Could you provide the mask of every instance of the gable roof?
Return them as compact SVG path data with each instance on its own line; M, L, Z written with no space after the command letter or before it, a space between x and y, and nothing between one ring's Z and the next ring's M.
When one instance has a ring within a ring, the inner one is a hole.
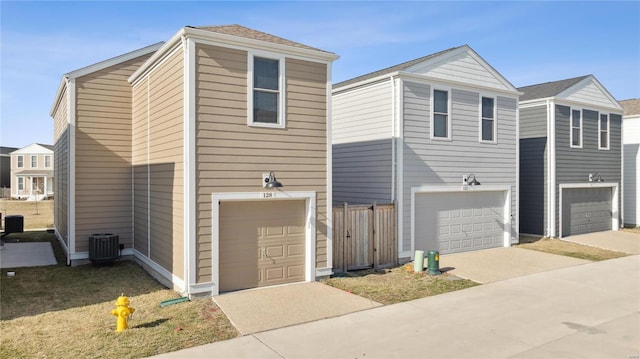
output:
M524 101L528 100L553 97L559 94L573 86L579 82L587 78L592 75L586 75L578 77L563 80L544 83L526 86L518 88L519 91L523 93L520 97L520 101Z
M204 26L186 26L189 28L193 28L223 34L240 37L257 40L301 48L317 51L328 52L326 51L296 42L273 35L236 24L232 24L230 25Z
M4 147L0 146L0 155L9 155L10 153L15 151L19 149L18 148L8 147Z
M620 105L624 108L624 115L627 116L636 115L640 115L640 99L634 98L636 99L630 99L618 101Z
M403 70L419 63L436 57L452 51L456 49L460 48L460 46L454 47L432 54L428 55L412 60L408 61L376 71L366 74L347 80L334 84L334 89L340 87L347 86L354 83L361 82L381 76Z
M32 143L15 151L11 152L11 154L43 154L41 153L47 154L52 153L54 152L53 147L54 146L49 145L45 145L36 143Z

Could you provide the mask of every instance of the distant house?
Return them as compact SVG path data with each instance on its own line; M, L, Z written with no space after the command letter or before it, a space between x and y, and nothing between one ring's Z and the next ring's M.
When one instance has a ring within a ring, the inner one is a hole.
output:
M618 102L624 108L623 125L624 173L623 198L624 196L624 225L634 227L640 226L640 201L637 200L640 193L640 99L629 99Z
M54 155L53 146L35 143L11 152L11 197L19 199L36 200L45 199L54 195Z
M622 108L601 83L592 75L588 75L569 79L521 87L520 108L520 233L560 237L599 231L619 229L621 225L622 193Z
M0 188L5 189L9 189L11 186L11 152L18 150L18 148L8 147L0 147ZM7 197L11 194L6 194Z
M397 203L398 254L401 259L411 258L416 250L439 250L442 254L505 246L518 242L517 218L518 208L518 172L517 111L519 94L515 87L472 49L464 45L413 60L335 84L332 97L333 193L334 203Z
M163 45L155 45L65 75L51 113L55 121L56 145L67 162L55 170L65 176L65 184L59 185L68 191L56 207L56 231L66 247L70 263L87 259L89 233L119 233L125 254L130 254L161 282L188 296L214 295L227 291L301 281L312 281L332 273L330 156L331 146L328 140L331 67L335 54L238 25L204 27L184 27Z

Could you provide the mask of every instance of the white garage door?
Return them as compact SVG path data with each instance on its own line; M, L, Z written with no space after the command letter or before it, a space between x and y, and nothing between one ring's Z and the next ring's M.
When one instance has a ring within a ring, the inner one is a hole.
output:
M221 292L294 282L305 280L304 270L305 266L305 201L262 201L258 202L220 202L219 257L219 286Z
M562 197L562 237L573 235L610 230L612 229L612 190L610 187L598 188L567 188L563 189Z
M443 254L504 246L505 227L504 219L505 191L466 191L459 192L417 193L415 199L415 248L420 251L437 250Z

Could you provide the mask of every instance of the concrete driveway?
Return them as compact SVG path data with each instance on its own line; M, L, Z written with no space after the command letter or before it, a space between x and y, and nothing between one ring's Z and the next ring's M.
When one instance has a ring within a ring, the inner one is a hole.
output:
M557 269L590 263L590 261L515 247L498 248L444 255L440 255L440 267L442 271L451 274L480 283L489 283L541 272L545 272Z
M244 335L342 315L381 306L380 303L316 282L302 283L234 292L214 297L213 299L240 333Z
M607 231L564 237L563 240L610 250L631 254L640 254L640 234L622 230L620 231Z

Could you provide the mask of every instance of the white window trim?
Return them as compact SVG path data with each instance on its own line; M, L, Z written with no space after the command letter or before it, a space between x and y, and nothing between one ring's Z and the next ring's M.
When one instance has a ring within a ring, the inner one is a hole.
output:
M253 50L248 52L248 58L247 63L248 67L247 76L248 85L247 100L248 105L247 108L248 113L247 120L247 125L251 127L284 128L286 128L286 95L285 56L281 54L262 51ZM279 61L279 89L278 112L278 123L274 124L266 123L254 122L253 115L253 93L254 89L253 82L254 57L257 57L271 59Z
M440 86L431 86L430 107L430 111L429 115L430 119L430 139L438 141L452 141L452 107L451 88ZM434 136L435 110L435 100L434 95L435 91L447 92L447 112L448 110L447 119L447 137L438 137Z
M16 160L16 164L17 168L24 168L24 156L22 155L18 155ZM22 165L21 163L22 161Z
M583 138L584 128L583 123L584 115L582 109L578 108L574 108L570 107L569 126L570 140L569 145L570 143L570 148L582 148L583 146ZM580 132L580 138L579 145L574 145L573 142L573 111L578 111L580 114L580 126L579 124Z
M51 155L45 155L44 161L45 167L45 168L49 168L53 167L51 165ZM47 163L48 161L48 165Z
M610 148L610 138L611 126L610 115L605 113L598 113L598 149L601 150L609 150ZM606 128L607 145L603 148L601 141L601 132L603 131L601 127L602 123L601 120L601 116L606 116L607 120L607 130Z
M24 177L17 177L18 183L18 191L24 191L25 185Z
M31 155L30 158L30 162L31 168L37 168L38 166L38 156L36 155ZM35 157L35 167L33 160Z
M495 144L498 142L497 135L497 126L498 128L497 119L497 97L495 96L479 93L479 100L479 130L478 137L480 143ZM483 120L482 105L482 98L488 98L493 99L493 140L484 140L482 137L482 124Z

